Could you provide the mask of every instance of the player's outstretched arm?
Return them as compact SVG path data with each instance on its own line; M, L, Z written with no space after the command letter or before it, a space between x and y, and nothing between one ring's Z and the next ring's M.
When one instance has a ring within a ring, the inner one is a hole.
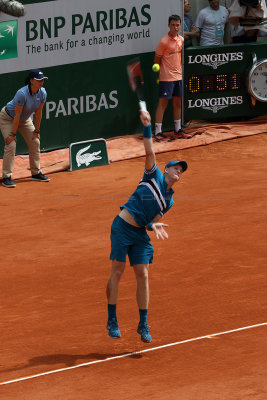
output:
M145 167L148 171L152 168L156 161L156 159L153 147L152 131L151 124L151 117L148 111L146 111L140 110L140 119L143 125L143 133L145 153L146 154Z
M152 224L152 230L153 230L155 234L157 239L163 239L161 240L168 239L168 234L164 228L164 227L168 227L168 225L163 223L157 222Z
M161 240L168 239L168 234L165 229L169 225L162 223L158 222L161 218L162 217L158 214L152 221L152 222L147 225L147 229L150 231L154 231L155 234L157 239L163 239Z

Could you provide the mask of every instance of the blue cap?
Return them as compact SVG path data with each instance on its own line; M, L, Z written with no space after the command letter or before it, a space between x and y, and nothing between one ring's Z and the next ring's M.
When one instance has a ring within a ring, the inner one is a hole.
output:
M183 170L184 173L186 171L188 167L187 162L183 160L179 161L177 161L171 160L173 161L169 161L166 165L165 168L168 168L173 166L179 164L182 166Z
M34 69L30 71L28 77L29 79L33 79L38 80L49 79L45 76L44 76L43 72L41 70L37 69Z

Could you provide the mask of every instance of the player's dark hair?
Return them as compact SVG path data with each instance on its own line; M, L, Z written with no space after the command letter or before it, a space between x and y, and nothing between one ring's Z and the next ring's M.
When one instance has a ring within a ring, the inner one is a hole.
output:
M174 14L170 16L168 21L169 25L172 20L176 21L180 21L181 23L181 17L178 15Z

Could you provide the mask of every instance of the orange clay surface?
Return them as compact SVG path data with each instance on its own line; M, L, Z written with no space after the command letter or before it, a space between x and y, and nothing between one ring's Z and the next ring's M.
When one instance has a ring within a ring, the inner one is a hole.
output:
M0 398L4 400L228 400L267 400L266 368L267 364L266 242L267 222L266 194L267 190L267 134L262 134L225 141L204 146L157 154L157 162L161 169L169 159L186 159L190 167L175 188L174 205L162 220L168 224L169 240L158 241L151 235L155 251L154 263L150 269L150 286L151 292L149 318L153 340L151 344L143 344L137 334L138 312L135 300L135 277L128 264L121 282L118 306L118 318L123 338L115 340L108 337L106 329L107 311L105 288L110 268L109 254L110 248L109 235L111 222L119 209L133 191L143 174L144 158L119 161L106 166L49 174L52 182L46 183L33 182L28 178L16 180L16 189L0 188L1 226L0 310L1 314L0 353ZM253 328L237 331L238 328L257 325ZM234 332L216 336L209 335L229 331ZM73 369L67 369L84 363L88 365ZM25 376L31 379L13 382ZM121 358L116 356L139 352ZM56 371L48 375L39 375L49 371Z

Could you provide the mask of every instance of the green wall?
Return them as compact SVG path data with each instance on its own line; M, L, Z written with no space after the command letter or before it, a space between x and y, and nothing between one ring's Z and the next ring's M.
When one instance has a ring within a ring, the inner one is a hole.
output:
M90 139L105 138L141 132L138 110L138 104L136 96L130 89L126 69L126 63L136 55L72 64L42 69L49 78L44 84L47 91L47 101L43 110L43 117L41 125L41 151L48 151L68 147L71 143ZM156 82L156 74L152 72L151 67L153 63L154 53L139 55L143 72L145 84L145 97L153 119L158 100L158 86ZM0 98L2 107L11 99L19 88L23 86L27 71L0 75L0 81L1 93ZM173 128L171 109L171 104L166 113L164 121L164 129L168 130ZM18 134L17 149L17 154L27 154L27 148L23 139ZM0 143L1 149L0 155L2 156L4 143L1 135ZM89 99L89 110L86 110L86 99L87 95ZM68 103L73 105L68 107Z

